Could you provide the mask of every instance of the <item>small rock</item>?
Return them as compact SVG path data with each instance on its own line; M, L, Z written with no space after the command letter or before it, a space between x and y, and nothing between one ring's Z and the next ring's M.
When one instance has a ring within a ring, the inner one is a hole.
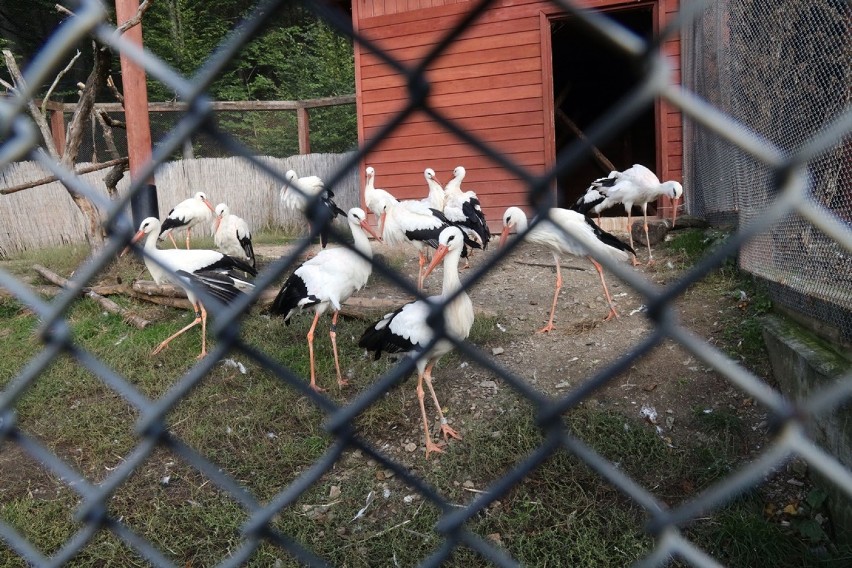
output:
M483 380L479 385L480 387L487 388L491 388L495 390L497 389L497 384L495 381L491 380Z
M648 220L648 239L652 247L663 241L670 228L666 220ZM647 246L643 224L640 222L634 222L631 231L634 242L637 242L643 246Z
M503 353L504 353L504 349L501 347L494 347L492 350L492 354L495 355L499 355Z
M409 442L409 443L405 445L405 450L408 452L413 452L417 449L417 445L413 442Z
M563 381L556 384L554 387L558 389L569 388L571 387L571 383L567 381Z
M464 487L470 489L474 488L474 484L471 480L467 480L461 485Z
M492 533L486 536L486 538L498 545L502 546L502 542L501 535L498 533Z

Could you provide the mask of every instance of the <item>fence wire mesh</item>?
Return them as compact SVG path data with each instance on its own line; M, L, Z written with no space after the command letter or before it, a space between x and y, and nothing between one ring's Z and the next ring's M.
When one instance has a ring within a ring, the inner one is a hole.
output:
M805 433L810 419L841 410L852 394L852 375L846 374L802 401L789 399L680 323L673 305L675 298L739 251L752 271L762 273L757 261L781 257L777 244L795 233L801 261L834 254L834 276L850 277L848 260L852 245L848 180L838 165L852 129L847 66L830 76L842 86L823 90L848 97L819 97L825 104L812 110L819 122L803 121L788 135L749 122L759 112L733 108L715 98L714 89L696 86L691 92L671 83L659 36L645 41L609 23L605 16L562 1L560 8L645 66L645 80L586 133L592 142L614 135L619 125L660 96L689 116L699 152L692 157L702 185L716 184L718 192L702 186L703 203L688 189L690 202L698 213L736 210L747 214L747 222L682 277L662 288L606 258L597 259L643 297L655 330L633 348L556 400L541 394L528 377L520 376L474 345L446 335L441 312L452 297L433 307L434 341L447 338L466 359L496 375L532 405L544 441L466 506L457 506L418 475L360 436L356 421L414 370L415 360L408 356L345 406L309 389L299 373L245 341L239 330L250 305L296 263L307 241L259 274L254 290L227 307L204 297L218 317L210 326L217 345L158 398L148 397L128 378L108 367L76 341L66 314L80 293L129 241L135 229L125 215L130 196L111 202L38 149L39 137L25 110L34 93L25 87L0 102L0 167L22 159L35 160L107 212L108 245L78 268L68 289L50 301L38 296L28 284L0 269L0 286L38 316L41 350L5 384L0 395L0 442L16 447L77 493L76 532L52 553L40 550L0 515L0 537L8 548L31 564L51 567L68 563L101 532L108 532L152 566L174 566L177 562L126 519L111 514L110 501L156 452L165 450L199 472L243 510L241 541L218 562L221 567L245 564L264 546L278 548L305 565L325 566L328 560L276 526L273 520L341 462L345 451L357 449L393 474L440 512L434 530L443 543L421 561L424 566L439 566L464 547L499 567L518 565L505 549L471 530L468 525L548 459L563 453L577 457L647 515L645 530L654 542L638 565L663 565L674 560L697 566L716 566L720 563L688 538L682 528L759 484L792 456L798 456L852 498L852 474L837 458L821 448ZM679 505L669 506L581 439L565 419L567 413L665 339L676 343L767 409L776 434L756 458ZM290 485L262 500L242 480L172 433L169 415L221 360L238 352L267 369L325 414L324 428L335 440ZM151 54L138 49L107 24L105 7L95 0L83 0L24 71L27 85L41 85L77 41L90 36L143 65L150 76L169 85L180 98L191 102L190 109L159 142L151 162L131 182L130 193L139 192L160 163L181 150L185 141L201 133L216 139L230 154L244 157L283 185L285 177L213 123L204 90L282 1L261 1L248 19L227 38L194 77L182 77ZM89 479L18 423L18 404L48 367L70 358L138 413L135 446L99 481ZM332 189L406 116L419 109L526 182L530 201L541 218L547 218L551 180L568 173L587 152L586 144L570 145L547 174L538 177L466 132L428 103L424 69L493 3L471 2L469 14L416 66L396 62L354 31L350 21L325 3L311 6L323 17L405 75L412 94L408 105L326 182ZM753 51L750 32L737 33L738 27L770 15L802 14L800 3L689 2L661 35L727 23L730 51ZM745 84L757 104L780 101L792 91L776 72L750 66L743 74L724 61L715 61L733 83L754 75L759 86ZM841 13L835 25L848 26L848 3L807 3L808 17L825 30L822 14ZM470 272L464 286L474 286L515 248L510 245ZM818 87L786 100L779 112L800 114ZM408 293L418 293L409 281L379 261L373 268ZM725 162L697 163L703 146L715 146L718 153L732 155L736 168ZM848 52L848 27L827 35ZM391 565L394 559L382 558L376 564ZM782 123L772 114L767 124ZM767 81L779 81L769 93Z
M848 86L852 80L852 45L847 41L852 31L852 7L847 3L830 1L761 3L741 0L716 3L684 31L692 60L685 78L688 87L749 129L762 134L785 155L792 155L847 114L852 94ZM792 215L786 222L742 244L740 264L746 270L770 282L775 301L837 327L846 341L852 338L852 287L849 280L852 259L842 246L799 215ZM748 224L759 217L776 196L774 170L728 140L698 127L690 131L697 150L691 171L696 197L691 203L696 214L734 223ZM808 162L809 198L847 223L852 219L852 183L846 173L850 157L848 140L840 139Z

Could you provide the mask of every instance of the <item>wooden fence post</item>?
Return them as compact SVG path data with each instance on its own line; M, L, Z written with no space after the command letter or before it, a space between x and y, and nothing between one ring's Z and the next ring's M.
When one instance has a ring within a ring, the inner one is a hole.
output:
M300 154L310 154L310 133L308 112L306 107L301 106L296 109L297 115L299 151Z

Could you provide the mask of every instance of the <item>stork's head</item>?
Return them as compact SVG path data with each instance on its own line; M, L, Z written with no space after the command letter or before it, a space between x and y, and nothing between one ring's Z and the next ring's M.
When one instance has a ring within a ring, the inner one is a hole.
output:
M347 214L347 220L351 227L359 226L370 235L380 242L381 242L381 238L374 232L367 222L367 214L363 209L356 207L352 207Z
M210 211L215 213L212 205L204 192L195 192L194 198L200 200Z
M464 247L464 236L461 230L457 227L453 226L449 226L440 233L438 241L439 245L433 255L432 261L424 273L423 278L425 279L440 262L451 252L458 251Z
M137 243L149 234L153 233L158 236L161 225L160 221L155 217L147 217L141 223L139 229L132 239L131 244ZM129 245L121 252L120 256L125 255L131 246Z
M668 181L663 184L666 189L666 195L672 199L672 206L673 210L672 221L672 228L674 228L676 221L678 208L680 199L683 194L683 189L681 184L676 181Z
M454 177L461 179L462 178L466 175L466 171L464 167L462 166L457 166L453 171Z
M296 180L298 176L296 172L293 169L289 170L285 173L285 179L290 182L292 182Z
M229 207L225 203L221 203L216 206L215 210L215 214L217 218L221 218L227 216L229 213Z
M502 247L505 243L511 230L514 229L518 232L526 229L527 223L527 218L525 213L518 207L508 207L504 213L502 218L503 222L503 227L498 246Z

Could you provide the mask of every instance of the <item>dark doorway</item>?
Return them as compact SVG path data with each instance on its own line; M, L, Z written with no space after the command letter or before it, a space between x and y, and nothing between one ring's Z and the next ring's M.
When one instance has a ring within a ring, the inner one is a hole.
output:
M640 75L630 59L606 42L592 35L574 19L559 19L551 23L554 97L555 148L558 156L561 150L578 139L576 128L583 132L632 89L638 82ZM656 171L657 147L653 104L648 106L632 123L626 125L609 141L597 148L619 170L623 170L638 162ZM559 189L558 206L567 207L583 194L593 179L608 175L609 171L601 161L590 155L569 175L557 180ZM644 38L651 38L653 31L653 8L649 5L630 9L607 11L607 16ZM624 215L623 208L613 207L604 214L619 216Z

